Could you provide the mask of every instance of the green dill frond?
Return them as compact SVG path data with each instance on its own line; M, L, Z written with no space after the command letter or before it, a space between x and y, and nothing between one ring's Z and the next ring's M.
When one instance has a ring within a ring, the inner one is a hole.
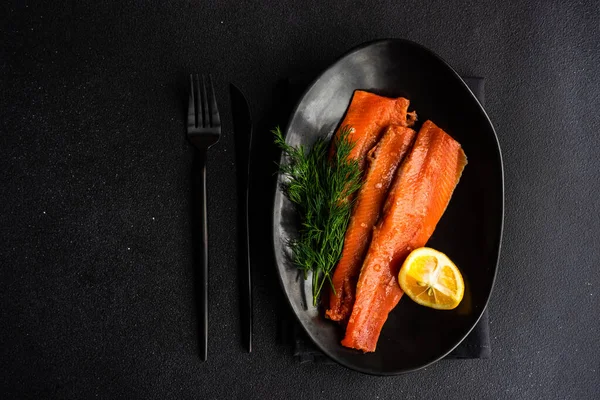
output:
M308 279L308 272L312 270L313 305L317 305L318 298L326 281L332 286L331 276L335 267L341 256L345 234L353 206L352 197L361 187L361 172L358 160L348 159L354 145L348 138L352 131L350 127L342 127L331 143L334 149L333 156L329 157L327 140L319 138L308 152L301 146L295 147L287 144L278 126L273 131L275 143L282 151L284 157L278 171L286 177L283 186L283 191L299 213L301 224L297 238L290 243L293 262L304 273L304 278Z

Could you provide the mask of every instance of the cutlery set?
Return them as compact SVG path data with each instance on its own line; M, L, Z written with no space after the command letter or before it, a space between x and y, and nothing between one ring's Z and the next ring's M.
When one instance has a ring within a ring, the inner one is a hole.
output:
M218 142L221 132L221 122L212 79L209 74L208 81L204 75L192 74L190 80L187 125L187 139L197 150L197 155L200 161L199 175L197 179L200 193L197 197L198 204L192 204L199 209L199 236L193 240L199 240L201 257L196 268L200 268L200 278L199 286L201 305L199 310L200 330L200 356L203 362L207 360L208 350L208 323L209 319L208 294L208 228L206 180L206 155L209 148ZM240 230L238 255L239 253L240 301L240 312L242 323L242 334L243 346L250 353L252 349L252 298L248 206L249 197L250 155L252 140L252 124L248 104L242 92L232 84L230 90L236 148L236 159L238 171L239 222Z

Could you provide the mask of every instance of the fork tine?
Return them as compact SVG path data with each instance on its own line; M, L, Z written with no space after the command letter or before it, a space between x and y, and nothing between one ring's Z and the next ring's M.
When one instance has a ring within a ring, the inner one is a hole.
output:
M200 78L198 74L196 74L196 98L200 100L197 103L197 127L204 127L207 121L205 116L204 107L205 102L204 87L204 83L202 80L202 91L200 85Z
M188 106L188 127L196 127L196 111L195 100L194 87L193 76L194 75L190 74L190 88Z
M217 104L216 99L213 83L212 79L212 75L209 74L209 80L211 96L210 103L210 108L211 112L210 116L211 126L215 127L220 126L220 117Z
M201 100L202 107L202 111L204 119L203 120L203 127L210 127L210 116L208 99L207 94L207 90L205 82L205 77L206 76L202 75L202 102Z

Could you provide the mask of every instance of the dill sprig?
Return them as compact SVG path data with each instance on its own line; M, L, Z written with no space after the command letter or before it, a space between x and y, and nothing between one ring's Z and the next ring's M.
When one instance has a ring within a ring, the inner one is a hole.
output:
M295 207L300 217L301 224L298 236L290 242L293 263L304 273L304 279L308 279L309 271L312 271L312 283L313 305L316 306L323 286L327 280L332 285L331 276L334 268L341 256L345 234L350 217L353 204L353 194L361 187L361 172L358 160L353 160L348 158L354 144L349 141L350 127L343 127L332 143L336 151L333 156L329 158L327 141L321 138L317 140L308 152L303 146L294 147L287 144L279 127L271 131L275 136L275 142L285 155L284 162L279 166L280 172L285 175L283 191Z

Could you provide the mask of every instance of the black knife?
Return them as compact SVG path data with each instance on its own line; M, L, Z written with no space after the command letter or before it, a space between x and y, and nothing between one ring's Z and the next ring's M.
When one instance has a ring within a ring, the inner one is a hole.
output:
M252 145L252 122L249 107L243 92L231 83L230 88L236 156L238 188L238 228L238 258L240 289L240 309L242 337L243 345L248 352L252 352L252 327L253 323L251 273L249 218L248 214L250 171L250 157Z

